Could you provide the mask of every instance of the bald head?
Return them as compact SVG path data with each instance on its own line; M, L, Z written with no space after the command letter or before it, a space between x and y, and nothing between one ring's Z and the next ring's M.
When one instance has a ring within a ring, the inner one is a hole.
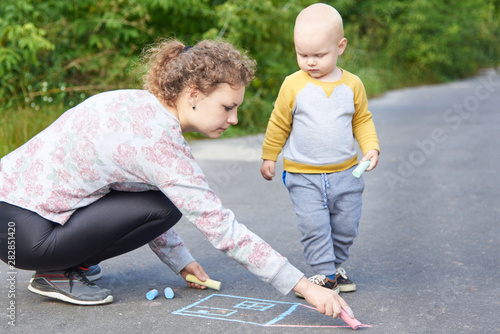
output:
M336 42L343 38L343 27L342 18L336 9L329 5L321 3L314 4L306 8L300 12L296 19L294 31L295 36L303 37L312 36L319 33L324 33L330 35Z

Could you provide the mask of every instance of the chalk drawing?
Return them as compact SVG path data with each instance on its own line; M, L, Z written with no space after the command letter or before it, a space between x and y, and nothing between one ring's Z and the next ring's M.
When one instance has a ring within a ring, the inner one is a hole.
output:
M324 328L349 328L349 326L315 325L283 324L278 323L301 308L311 309L317 312L315 308L310 306L299 303L284 302L218 294L213 294L181 309L172 312L172 314L186 316L190 316L228 321L268 327L290 327L313 328L319 327ZM368 324L361 327L371 327Z

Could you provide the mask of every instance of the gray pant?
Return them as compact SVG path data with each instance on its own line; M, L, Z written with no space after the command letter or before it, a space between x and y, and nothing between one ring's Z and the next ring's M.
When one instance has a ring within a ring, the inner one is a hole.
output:
M298 227L302 235L301 241L303 245L305 260L312 268L315 274L334 275L338 267L349 258L349 249L358 233L359 220L361 216L362 198L362 193L364 189L364 182L362 177L358 179L352 176L352 172L355 166L348 170L340 172L325 174L302 174L286 172L283 179L288 190L298 219Z

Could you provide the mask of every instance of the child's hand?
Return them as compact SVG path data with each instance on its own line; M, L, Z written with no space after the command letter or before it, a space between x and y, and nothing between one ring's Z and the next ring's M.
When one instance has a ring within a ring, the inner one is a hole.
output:
M261 173L264 178L265 179L270 181L271 180L272 180L275 175L275 168L276 162L271 160L264 160L262 165L261 168Z
M342 309L344 309L349 316L354 317L354 315L352 311L345 301L333 290L322 287L311 282L304 277L294 287L293 291L300 293L310 304L317 308L318 312L337 319L340 315Z
M374 169L377 166L378 162L379 152L376 150L371 150L367 152L367 154L362 158L361 162L362 161L370 160L370 165L366 170L366 171L370 171Z
M194 275L201 281L206 281L209 277L199 263L195 262L191 262L183 269L179 272L184 279L185 280L187 275L190 274ZM194 283L186 281L188 286L188 287L202 289L207 289L207 287Z

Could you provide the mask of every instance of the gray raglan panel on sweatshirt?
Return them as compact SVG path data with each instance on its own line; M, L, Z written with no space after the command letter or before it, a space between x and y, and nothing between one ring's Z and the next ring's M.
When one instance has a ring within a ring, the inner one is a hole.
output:
M293 117L292 129L283 149L283 157L290 161L313 166L320 166L338 164L351 159L356 156L355 141L352 130L352 119L355 111L354 102L354 94L351 88L344 84L337 86L329 98L327 97L322 87L309 83L297 94L293 111Z

